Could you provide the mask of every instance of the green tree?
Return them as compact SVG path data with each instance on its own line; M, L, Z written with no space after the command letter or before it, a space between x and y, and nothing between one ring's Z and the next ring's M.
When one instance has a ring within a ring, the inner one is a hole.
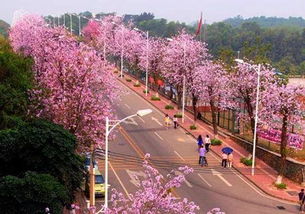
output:
M27 171L49 174L54 177L63 185L67 188L69 195L69 200L72 201L74 193L80 186L84 175L84 167L82 158L75 153L76 145L76 137L60 126L49 122L48 121L36 119L14 129L4 130L0 131L0 177L8 175L19 177L23 177Z
M6 128L13 127L16 123L20 123L22 118L24 120L26 114L28 105L29 103L28 90L33 87L33 79L31 69L32 64L32 60L13 53L9 44L7 40L0 36L0 130Z
M68 196L66 188L55 179L54 177L47 174L39 174L32 172L26 172L24 176L20 178L13 176L5 176L0 179L0 207L1 213L10 214L43 214L46 207L49 207L52 214L61 214L63 209L63 204L68 201Z

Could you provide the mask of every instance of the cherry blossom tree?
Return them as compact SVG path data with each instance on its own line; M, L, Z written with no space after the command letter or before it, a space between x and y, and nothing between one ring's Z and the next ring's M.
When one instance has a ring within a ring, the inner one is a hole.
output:
M257 89L257 82L259 65L243 62L238 64L234 72L230 73L229 83L229 88L227 92L231 99L227 99L226 107L235 109L237 110L240 121L246 122L250 122L252 134L254 134L255 120L255 109ZM260 90L261 94L267 88L272 86L276 80L275 77L275 73L273 68L270 68L270 66L262 65L260 72ZM263 111L262 107L260 105L259 114ZM259 102L262 100L260 98Z
M154 82L157 82L158 79L162 79L162 60L164 56L165 44L164 40L163 40L159 38L149 38L148 56L147 55L146 45L143 49L142 53L140 56L140 61L139 65L142 70L146 70L146 66L147 58L148 57L148 73L151 78L153 78Z
M212 121L214 133L216 135L218 134L218 130L217 126L216 115L219 110L225 106L225 103L228 98L227 93L228 75L223 66L217 63L207 60L202 65L195 68L194 73L194 85L190 86L193 93L202 101L208 102L210 106L212 115Z
M175 36L168 44L165 50L163 61L163 75L168 83L176 87L177 94L178 98L178 107L181 108L181 101L183 90L183 78L186 77L186 88L189 89L194 83L194 69L201 64L203 60L209 57L207 49L205 44L195 40L193 36L189 34L185 33L185 31L181 31L179 35ZM195 106L198 99L191 91L192 96L193 106ZM196 119L196 113L193 118Z
M178 170L182 173L177 176L172 173L169 174L165 177L156 169L152 167L149 163L149 154L146 154L146 158L143 164L144 170L145 170L146 178L140 181L139 188L134 194L130 194L128 199L121 193L114 189L111 196L112 208L110 208L105 212L108 214L125 213L136 214L140 213L147 214L159 214L167 213L180 214L194 214L199 208L195 203L186 199L180 200L173 196L171 192L174 188L179 188L185 180L185 176L193 171L190 167L180 167Z
M300 86L286 85L285 84L279 85L274 84L273 87L268 87L266 91L262 94L263 98L264 111L262 113L262 118L270 127L281 129L281 136L280 149L281 159L279 171L279 176L276 183L282 183L282 177L285 173L287 164L286 163L287 152L288 134L288 129L295 125L300 125L304 120L305 114L302 108L302 102L300 102L300 99L305 96L305 88ZM276 117L281 123L274 122Z
M39 87L31 92L33 103L31 113L36 116L48 119L58 124L62 125L72 133L76 135L81 146L87 148L92 144L102 144L104 139L105 127L105 118L108 116L113 117L111 110L111 104L116 96L116 88L115 80L110 71L112 68L105 65L98 55L96 51L83 43L79 42L72 37L62 28L49 28L40 20L41 18L30 15L17 22L11 30L10 36L14 49L30 56L34 59L34 66L35 78ZM35 42L31 42L33 35L37 35Z

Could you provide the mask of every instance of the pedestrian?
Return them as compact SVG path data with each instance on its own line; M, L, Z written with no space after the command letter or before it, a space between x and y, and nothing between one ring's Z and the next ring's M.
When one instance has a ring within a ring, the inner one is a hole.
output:
M211 142L209 135L206 135L205 142L205 148L208 153L209 151L209 149Z
M201 147L201 145L202 147L204 143L203 142L202 136L200 134L197 139L198 151Z
M45 214L50 214L50 210L47 206L45 209Z
M304 189L301 189L301 190L298 195L299 197L299 201L300 209L299 209L302 213L304 211L305 197Z
M204 164L207 165L206 158L205 159L206 151L206 150L202 144L199 150L199 166L200 164L202 168Z
M223 152L222 155L222 167L226 168L227 164L228 155L227 154Z
M175 114L173 119L174 125L175 130L176 129L178 125L178 119L176 115Z
M232 167L233 161L233 153L229 153L227 159L229 169L230 168Z
M164 122L166 127L169 127L170 123L170 119L168 115L169 114L165 114Z

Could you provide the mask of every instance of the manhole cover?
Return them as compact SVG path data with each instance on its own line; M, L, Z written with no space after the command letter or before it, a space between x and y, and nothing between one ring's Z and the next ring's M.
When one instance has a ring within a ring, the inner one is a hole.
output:
M285 210L285 207L281 206L276 206L277 208L281 210Z
M298 196L298 192L296 191L286 191L289 195L294 196Z

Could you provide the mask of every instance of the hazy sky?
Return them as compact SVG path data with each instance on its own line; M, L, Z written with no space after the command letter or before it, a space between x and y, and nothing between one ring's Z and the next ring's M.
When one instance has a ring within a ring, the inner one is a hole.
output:
M21 9L25 10L29 12L44 15L58 15L67 12L73 12L77 13L85 11L91 11L95 13L102 12L117 12L117 14L138 14L142 12L153 12L157 18L165 18L169 20L174 20L183 21L189 23L198 19L202 10L204 17L208 23L219 21L229 17L240 15L244 17L261 16L280 16L278 17L300 16L305 17L305 0L1 0L0 14L0 18L10 23L11 23L14 11Z

